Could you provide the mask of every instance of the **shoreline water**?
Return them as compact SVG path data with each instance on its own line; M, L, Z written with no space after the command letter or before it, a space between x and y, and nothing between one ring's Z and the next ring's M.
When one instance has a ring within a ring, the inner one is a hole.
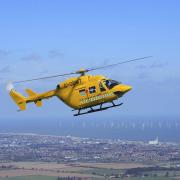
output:
M73 120L75 119L70 120L48 119L29 119L27 120L21 119L19 120L7 120L9 121L1 120L0 123L0 133L12 133L10 132L19 133L24 133L48 135L65 136L87 137L89 138L112 139L118 139L134 141L147 141L155 139L157 137L159 137L160 142L175 142L180 143L180 121L176 119L174 120L161 119L159 120L140 120L136 119L131 120L127 119L122 120L102 119L97 119L85 120L81 119Z

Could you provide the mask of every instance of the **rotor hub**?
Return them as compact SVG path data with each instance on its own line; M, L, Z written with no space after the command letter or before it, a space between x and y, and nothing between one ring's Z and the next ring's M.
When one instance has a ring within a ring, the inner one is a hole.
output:
M83 68L79 69L81 70L76 71L76 73L81 75L81 76L85 75L86 71L87 72L89 71Z

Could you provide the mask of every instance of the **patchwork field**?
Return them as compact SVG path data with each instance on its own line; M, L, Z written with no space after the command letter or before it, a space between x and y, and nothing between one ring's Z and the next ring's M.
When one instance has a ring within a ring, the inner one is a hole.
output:
M4 178L0 178L2 180L56 180L59 178L52 176L23 176L19 177L20 176L16 177L12 177ZM176 180L176 178L159 177L153 178L154 177L149 177L135 178L131 177L133 178L116 178L116 180ZM89 179L96 180L104 180L108 178L91 178Z
M30 176L25 179L30 178L41 178L47 176L54 176L52 177L46 177L46 179L51 178L49 179L53 179L53 177L68 177L68 176L72 177L76 176L77 177L83 177L98 178L102 178L103 173L108 172L109 169L120 170L137 167L145 167L145 165L137 163L108 163L109 164L103 163L85 163L65 164L50 163L34 162L14 162L10 163L1 163L0 166L5 168L1 168L0 173L0 175L1 179L7 177L14 177L18 176L19 180L21 175L23 179L25 175L26 176ZM10 168L7 167L12 167Z
M2 178L2 180L57 180L57 177L49 176L23 176L19 177L20 176L16 177L12 177L6 178Z
M53 163L31 162L13 162L11 163L0 163L0 180L57 180L59 176L60 177L78 177L92 179L96 180L100 180L112 178L116 178L112 175L118 174L122 174L125 170L133 168L142 167L148 167L148 165L146 165L138 163L84 163L62 164ZM137 180L141 179L146 180L169 180L176 179L174 178L173 178L172 174L169 173L170 177L165 177L166 172L162 172L156 177L132 177L130 178L126 177L122 178L116 177L117 180L123 179L128 180ZM176 174L176 178L177 180L179 175L179 174Z

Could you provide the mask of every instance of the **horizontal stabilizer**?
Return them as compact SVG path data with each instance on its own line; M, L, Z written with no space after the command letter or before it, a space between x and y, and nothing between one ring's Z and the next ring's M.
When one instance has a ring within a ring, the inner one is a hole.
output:
M30 89L27 89L25 90L28 95L31 96L37 95L37 93L36 93Z
M26 92L29 96L30 97L34 96L38 96L38 93L37 93L30 89L27 89L25 90ZM39 99L33 102L35 103L37 107L41 107L42 106L42 102L41 99Z
M42 105L42 101L40 100L33 102L35 103L37 107L41 107Z

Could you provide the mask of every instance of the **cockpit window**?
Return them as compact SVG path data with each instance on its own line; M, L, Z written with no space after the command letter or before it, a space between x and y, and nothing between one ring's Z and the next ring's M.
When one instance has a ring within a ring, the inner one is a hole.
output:
M101 81L99 84L99 87L101 92L106 91L106 90L103 85Z
M110 89L111 89L115 86L120 84L120 82L113 80L106 80L104 81L107 88Z

